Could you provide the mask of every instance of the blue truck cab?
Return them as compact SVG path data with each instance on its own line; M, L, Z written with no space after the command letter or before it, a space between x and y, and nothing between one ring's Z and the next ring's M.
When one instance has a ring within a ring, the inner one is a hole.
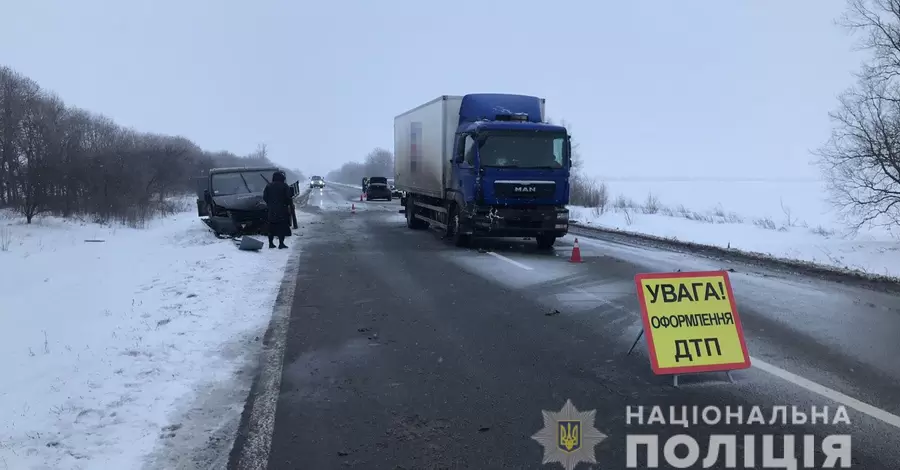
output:
M444 228L458 245L465 245L473 237L534 237L541 248L548 248L568 231L569 180L571 144L566 127L544 123L544 100L538 97L506 94L471 94L460 97L445 96L430 103L440 104L442 111L432 113L443 121L440 127L426 112L414 110L395 118L395 179L407 195L402 201L410 228L423 228L432 224ZM440 191L433 191L436 182L440 182ZM418 168L418 179L413 176ZM408 123L410 132L405 132Z

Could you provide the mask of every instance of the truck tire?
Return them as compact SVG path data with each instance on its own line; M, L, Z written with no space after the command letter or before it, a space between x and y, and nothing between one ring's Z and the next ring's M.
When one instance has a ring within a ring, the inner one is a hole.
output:
M453 203L450 207L448 213L448 222L447 226L448 236L453 242L456 247L468 247L471 242L471 235L467 234L461 234L460 231L461 226L460 219L459 208L457 204Z
M551 235L540 235L536 238L538 249L543 250L547 250L552 249L557 237Z
M405 212L407 224L408 228L415 230L423 230L428 228L429 224L426 222L416 218L415 219L416 209L413 198L409 197L408 196L407 201L406 212Z

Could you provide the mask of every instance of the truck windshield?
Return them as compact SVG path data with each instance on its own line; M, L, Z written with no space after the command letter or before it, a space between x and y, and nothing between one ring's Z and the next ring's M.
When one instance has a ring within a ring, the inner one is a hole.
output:
M266 175L262 172L247 171L247 172L220 173L212 175L211 188L213 191L213 195L218 196L238 194L259 193L263 191L269 182Z
M536 132L488 132L479 136L479 156L481 166L492 167L527 168L563 168L567 166L569 157L566 153L565 135Z

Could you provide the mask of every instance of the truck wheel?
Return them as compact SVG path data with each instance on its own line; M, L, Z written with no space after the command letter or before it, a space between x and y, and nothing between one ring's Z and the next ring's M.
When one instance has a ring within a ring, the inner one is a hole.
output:
M447 228L449 237L457 247L468 247L471 241L471 236L467 234L461 234L460 212L457 204L452 204L450 208Z
M557 237L551 235L539 235L536 239L538 248L542 250L547 250L552 249Z
M405 212L407 223L408 228L415 230L422 230L427 229L429 224L419 219L415 218L416 209L414 203L413 198L407 198L406 213Z

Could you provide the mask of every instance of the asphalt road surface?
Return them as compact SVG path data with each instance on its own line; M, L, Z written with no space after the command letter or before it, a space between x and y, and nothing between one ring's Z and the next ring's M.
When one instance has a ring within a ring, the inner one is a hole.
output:
M849 434L852 439L852 469L900 469L900 301L897 296L859 287L788 275L733 263L728 265L687 254L579 238L584 264L568 263L573 237L559 240L553 252L541 252L529 241L482 241L470 250L453 247L436 232L407 230L397 202L358 202L359 191L331 185L323 191L314 190L305 209L315 222L307 226L288 331L268 462L268 469L547 469L561 466L542 465L543 447L531 437L543 428L542 410L559 411L568 399L580 410L596 410L595 427L608 437L595 447L597 464L581 464L577 468L626 469L626 434L660 434L659 468L668 468L661 446L669 436L686 432L700 443L699 469L713 434L756 434L756 468L783 468L763 466L762 434L776 435L774 457L782 457L782 435L796 435L797 468L824 468L820 441L829 434ZM626 354L642 327L633 279L636 273L724 269L735 270L730 274L754 367L733 373L734 384L722 373L683 377L677 389L669 376L653 376L644 339L630 356ZM693 424L688 427L670 424L669 406L742 407L745 423L755 405L764 412L765 425ZM829 421L841 404L847 407L850 424L791 424L791 405L809 414L812 406L829 408ZM666 424L626 425L626 407L643 407L663 406ZM804 467L803 435L815 435L815 467ZM768 424L777 407L786 406L788 422ZM742 468L744 448L738 437L737 468ZM727 468L723 455L712 468ZM647 468L642 446L638 466Z

